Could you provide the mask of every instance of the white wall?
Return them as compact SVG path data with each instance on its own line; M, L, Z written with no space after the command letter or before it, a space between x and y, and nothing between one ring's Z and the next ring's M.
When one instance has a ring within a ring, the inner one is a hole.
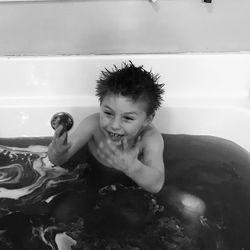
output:
M0 2L0 55L18 55L22 54L29 55L82 54L105 54L128 53L156 53L179 52L197 52L250 51L250 0L213 0L212 4L205 3L201 0L158 0L157 4L153 4L146 0L69 0L67 1L29 2Z

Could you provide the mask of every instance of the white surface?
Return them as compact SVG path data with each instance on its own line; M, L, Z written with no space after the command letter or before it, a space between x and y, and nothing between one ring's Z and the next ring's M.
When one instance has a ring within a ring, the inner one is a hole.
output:
M7 2L0 2L0 55L41 55L70 54L105 54L128 53L159 53L236 51L250 51L250 31L249 27L250 19L250 0L213 0L211 4L206 3L202 0L160 0L155 3L145 0L47 0L49 1Z
M123 60L127 62L130 60L137 65L144 65L146 69L150 70L161 75L161 82L166 83L167 94L181 96L203 96L207 97L214 96L248 96L250 88L250 53L223 53L219 54L176 54L154 55L142 55L76 56L34 57L0 57L0 97L31 97L44 96L49 97L60 96L71 96L94 95L96 81L104 67L110 68L115 64L120 65Z
M50 120L53 114L60 111L70 112L76 122L72 132L83 117L98 110L98 99L94 96L96 81L104 67L110 68L115 64L120 65L122 61L132 60L135 65L143 65L150 70L161 75L160 82L166 83L166 93L164 97L165 101L155 118L154 122L161 132L168 133L177 133L213 135L225 138L234 141L250 151L250 102L249 98L250 82L250 54L246 53L229 54L194 54L148 55L93 56L31 57L0 57L0 114L1 120L0 137L33 136L49 136L54 134L50 124Z
M57 235L56 233L55 239L56 245L57 243L58 250L69 250L73 249L71 247L75 245L76 245L77 242L74 240L69 236L65 233L58 233Z

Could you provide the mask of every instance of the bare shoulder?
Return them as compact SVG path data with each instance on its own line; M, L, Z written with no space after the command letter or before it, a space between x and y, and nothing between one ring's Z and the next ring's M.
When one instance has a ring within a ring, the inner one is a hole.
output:
M146 128L142 135L142 145L144 149L151 149L155 151L156 149L156 151L161 150L159 151L163 150L164 143L163 138L161 134L156 128L155 126L151 124L151 125Z
M93 131L98 127L99 123L99 113L94 113L86 117L80 122L79 127L79 128L83 127L82 128L86 129L86 128Z
M142 146L141 150L142 154L142 158L141 159L143 163L150 167L158 170L161 174L163 177L164 169L163 155L164 149L164 143L163 138L160 132L152 125L148 126L150 127L147 127L142 137Z

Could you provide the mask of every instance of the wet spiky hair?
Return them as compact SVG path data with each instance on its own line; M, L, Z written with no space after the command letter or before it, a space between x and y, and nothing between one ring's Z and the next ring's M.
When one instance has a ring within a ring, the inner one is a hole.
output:
M164 84L158 84L159 74L153 74L152 71L147 71L141 66L136 67L130 60L129 63L123 62L121 68L119 68L115 65L111 71L105 68L105 71L102 71L99 80L97 80L96 95L101 103L106 95L109 94L121 95L125 97L128 97L135 101L142 99L146 101L148 105L147 115L153 114L160 107L162 100L162 96L164 92L163 88Z

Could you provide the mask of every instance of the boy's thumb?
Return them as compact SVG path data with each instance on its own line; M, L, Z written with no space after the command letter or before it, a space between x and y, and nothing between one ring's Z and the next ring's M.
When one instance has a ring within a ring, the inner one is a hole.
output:
M138 136L136 142L134 146L135 150L138 151L139 154L139 148L141 140L141 136Z

